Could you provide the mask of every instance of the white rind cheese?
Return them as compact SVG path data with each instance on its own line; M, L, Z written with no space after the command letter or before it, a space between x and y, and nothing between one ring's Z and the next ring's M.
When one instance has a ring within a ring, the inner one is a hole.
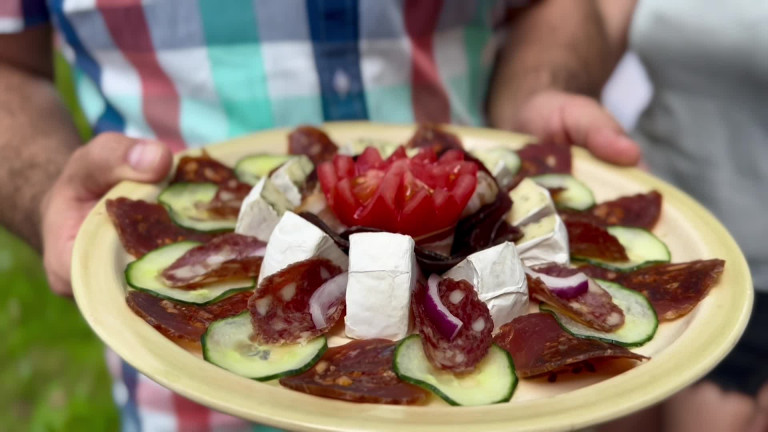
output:
M294 263L312 258L326 258L346 271L348 264L348 257L336 244L331 237L313 224L292 212L286 211L275 228L267 245L259 277L259 284L265 278L277 272Z
M555 213L521 227L524 235L517 243L517 249L524 266L531 267L546 264L570 265L570 257L567 230L561 218Z
M473 284L478 294L479 299L488 305L493 320L495 329L528 311L529 299L527 282L525 272L517 250L513 243L506 242L496 246L474 253L445 273L443 277L459 280L465 280Z
M507 221L514 226L524 225L533 222L556 212L554 204L550 194L548 190L529 178L525 178L508 194L513 202L513 206L507 217Z
M419 275L414 250L415 242L410 236L383 232L357 233L350 236L349 274L346 296L345 332L348 337L358 339L384 338L396 341L406 336L409 330L410 304L411 296Z
M280 166L275 172L270 175L270 179L277 189L281 191L293 208L297 207L301 204L302 196L300 186L304 184L308 176L314 168L314 166L309 158L303 155L293 157Z
M268 178L264 177L257 182L242 203L235 229L236 233L255 237L265 242L269 240L271 234L284 212L293 208L292 204L286 199L284 195Z

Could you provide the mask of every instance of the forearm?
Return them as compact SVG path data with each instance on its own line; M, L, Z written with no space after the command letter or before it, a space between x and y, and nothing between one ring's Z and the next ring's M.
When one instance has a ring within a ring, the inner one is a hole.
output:
M40 203L45 193L55 181L72 152L76 149L80 142L77 132L52 83L44 78L0 64L0 169L0 223L20 236L39 251L41 243L40 232Z
M630 25L632 20L633 13L637 2L636 0L597 0L598 5L605 27L611 51L611 56L610 60L614 66L621 58L627 49Z
M530 97L544 90L559 90L596 97L613 68L611 50L603 21L597 6L590 0L543 0L526 9L511 25L509 36L500 54L496 72L489 95L488 108L489 119L492 126L507 129L517 129L519 109Z

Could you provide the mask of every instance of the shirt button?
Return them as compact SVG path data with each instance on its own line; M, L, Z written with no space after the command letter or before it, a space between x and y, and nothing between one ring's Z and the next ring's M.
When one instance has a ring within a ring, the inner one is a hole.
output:
M351 84L349 77L342 69L337 69L334 74L333 79L333 87L335 91L339 96L343 98L349 93Z

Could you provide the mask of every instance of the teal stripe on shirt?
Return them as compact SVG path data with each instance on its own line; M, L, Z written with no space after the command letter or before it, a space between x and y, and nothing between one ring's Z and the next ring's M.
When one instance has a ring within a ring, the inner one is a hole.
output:
M78 68L74 68L76 92L80 106L89 124L94 125L106 108L106 104L96 84Z
M274 125L263 60L258 34L258 29L252 0L227 0L225 7L219 0L199 0L200 10L215 87L229 122L228 137L234 137L256 130L270 128Z

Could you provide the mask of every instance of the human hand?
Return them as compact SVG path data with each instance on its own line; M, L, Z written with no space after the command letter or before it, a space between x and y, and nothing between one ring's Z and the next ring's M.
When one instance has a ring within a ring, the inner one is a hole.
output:
M626 135L617 121L595 100L586 96L559 91L547 90L534 95L520 107L516 121L508 125L510 129L531 134L543 140L552 140L556 142L578 145L587 149L598 158L617 165L630 166L636 165L640 162L642 155L638 145Z
M70 270L73 245L80 226L88 213L108 190L121 181L128 180L143 182L156 182L161 180L171 171L172 155L167 146L157 141L133 139L117 133L103 133L75 151L66 164L61 174L41 202L43 260L50 287L54 293L65 296L71 296Z

